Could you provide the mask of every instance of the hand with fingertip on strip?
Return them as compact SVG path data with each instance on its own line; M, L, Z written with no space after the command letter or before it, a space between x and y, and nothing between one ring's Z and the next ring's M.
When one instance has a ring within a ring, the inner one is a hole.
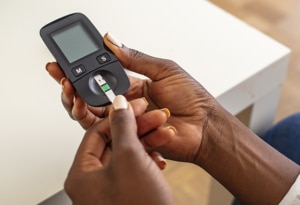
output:
M149 156L139 140L137 133L137 125L135 116L131 105L127 101L124 96L119 95L115 99L109 113L108 122L100 121L94 124L87 130L78 150L72 166L65 183L65 190L74 204L81 205L93 205L100 204L105 205L124 204L137 205L142 204L146 205L161 204L170 205L175 203L169 186L156 164ZM108 146L104 139L107 135L111 135L112 141L112 145Z

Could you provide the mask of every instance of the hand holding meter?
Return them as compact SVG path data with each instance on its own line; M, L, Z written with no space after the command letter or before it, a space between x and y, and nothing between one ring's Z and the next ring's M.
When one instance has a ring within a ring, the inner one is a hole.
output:
M40 34L43 40L66 75L73 85L76 90L85 102L92 106L99 106L106 105L114 99L115 94L123 94L129 89L129 80L124 70L118 60L108 48L104 45L102 36L86 16L80 13L74 13L56 20L46 25L40 30Z

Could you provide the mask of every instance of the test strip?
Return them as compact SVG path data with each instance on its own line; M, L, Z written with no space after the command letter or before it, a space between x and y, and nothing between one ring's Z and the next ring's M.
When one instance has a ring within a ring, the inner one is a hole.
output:
M107 82L105 80L100 74L98 74L94 76L94 78L97 83L101 89L105 94L111 103L114 101L115 97L116 97L114 93Z

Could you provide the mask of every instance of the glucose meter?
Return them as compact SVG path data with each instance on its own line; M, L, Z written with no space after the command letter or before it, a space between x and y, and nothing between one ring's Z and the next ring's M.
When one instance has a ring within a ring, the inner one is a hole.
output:
M40 34L44 42L60 66L67 77L83 100L92 106L100 106L105 105L113 101L115 94L124 94L128 89L130 84L127 75L122 67L120 63L110 50L104 45L102 36L88 18L84 15L80 13L74 13L58 19L46 25L40 30Z

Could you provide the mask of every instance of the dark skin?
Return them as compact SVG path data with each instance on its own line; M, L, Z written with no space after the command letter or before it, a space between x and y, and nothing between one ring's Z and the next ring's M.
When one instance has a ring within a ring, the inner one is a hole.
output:
M138 98L145 97L149 103L148 111L168 107L172 114L168 120L168 124L176 128L180 135L172 136L168 134L160 135L159 139L149 138L145 140L148 151L157 146L157 142L166 138L168 139L172 138L172 141L166 149L171 149L166 157L180 161L194 162L201 143L202 128L207 120L207 116L210 111L214 109L214 105L215 101L212 96L208 94L202 86L193 79L182 69L174 62L167 60L155 58L142 54L141 56L133 50L128 50L124 48L124 52L118 55L125 55L120 60L123 66L129 68L134 71L148 76L151 80L141 80L134 77L130 77L130 90L125 95L128 100L132 100ZM65 79L63 83L64 86L62 96L62 101L66 109L71 117L79 122L83 128L87 128L99 120L99 116L106 117L108 111L107 107L96 108L88 106L79 96L77 96L69 81ZM47 69L51 76L58 81L62 78L65 77L58 65L55 63L47 64ZM135 58L134 63L128 64L132 60L128 58ZM180 147L180 153L173 152ZM143 72L151 69L151 73ZM73 103L74 96L76 96L76 102ZM188 109L177 109L182 107L190 108ZM179 95L182 100L177 101ZM140 68L140 64L145 67Z
M173 115L168 120L168 124L176 128L178 132L174 135L152 135L142 139L147 151L157 151L167 158L179 161L192 162L203 168L220 182L232 193L245 204L278 204L300 173L300 167L282 155L265 143L250 130L229 113L197 82L176 63L169 60L152 57L117 43L106 34L103 41L117 57L123 66L132 71L147 76L150 80L144 80L130 77L131 87L126 96L128 100L145 97L149 103L148 111L167 107ZM95 108L87 107L83 102L72 104L75 93L68 81L64 81L65 89L62 98L64 104L70 115L79 121L82 126L91 125L96 121ZM56 63L47 65L49 72L55 79L59 79L57 73L61 72ZM102 114L107 112L107 108L100 108ZM89 115L83 115L79 113L89 113Z
M65 184L65 189L72 200L73 204L80 205L86 205L103 204L107 205L120 204L136 205L143 204L147 205L160 204L174 204L173 197L165 179L159 169L154 162L148 155L139 140L137 133L137 125L135 116L132 107L128 104L127 108L118 109L112 108L109 114L109 120L98 122L88 129L78 150ZM104 139L108 134L112 139L112 148L105 143ZM110 130L105 129L109 123ZM155 194L158 190L160 194ZM126 101L125 97L121 96Z

